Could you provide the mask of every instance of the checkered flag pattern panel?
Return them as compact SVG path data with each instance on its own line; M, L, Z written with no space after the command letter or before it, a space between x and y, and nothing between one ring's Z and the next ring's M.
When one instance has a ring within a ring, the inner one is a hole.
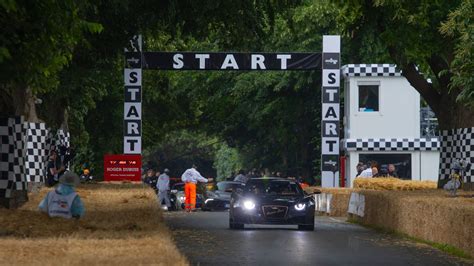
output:
M10 120L10 125L9 129L13 130L12 133L14 149L13 155L14 157L13 164L13 174L14 190L27 190L26 172L25 165L25 143L24 139L26 132L26 126L23 122L23 117L18 117Z
M6 118L0 119L0 198L10 198L13 190L27 190L27 182L44 182L44 171L48 148L47 141L49 132L44 123L32 123L24 122L22 117L17 117L13 118Z
M361 77L370 76L382 76L386 77L395 76L401 76L401 73L394 64L349 64L342 67L342 72L345 77L354 77L363 76Z
M61 146L70 147L70 133L66 131L62 130L64 129L59 129L57 132L57 142L58 146Z
M26 146L26 178L28 182L44 182L45 172L45 164L47 160L48 153L49 147L47 147L47 140L49 131L46 127L46 123L26 123L27 127Z
M474 181L474 127L470 128L466 128L447 130L441 131L440 138L441 138L440 161L440 179L448 179L451 173L451 168L453 161L457 159L462 160L469 162L470 166L466 173L465 172L465 177L471 177L471 182Z
M61 146L63 146L69 148L70 146L70 134L69 132L62 129L60 129L57 131L56 138L56 148L58 148ZM70 166L68 162L65 166L66 170L70 170L69 169ZM65 158L64 155L61 155L61 159L63 162Z
M427 138L368 138L366 139L346 139L344 142L344 148L348 151L402 151L431 150L435 151L440 149L440 144L437 138L425 139Z
M13 190L27 190L27 185L25 175L25 147L24 138L26 130L26 126L24 125L22 117L17 117L13 118L6 118L0 119L0 178L0 198L10 198Z
M13 151L14 147L11 144L10 132L9 127L9 118L2 118L0 121L0 198L10 198L11 194L11 190L13 186L13 181L10 179L9 172L13 170Z

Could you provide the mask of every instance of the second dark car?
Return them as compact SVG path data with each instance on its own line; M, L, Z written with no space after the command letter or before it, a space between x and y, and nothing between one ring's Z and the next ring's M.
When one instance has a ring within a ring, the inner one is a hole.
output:
M204 211L210 211L225 210L229 209L230 205L230 200L232 192L240 188L241 190L244 186L244 183L233 181L221 181L216 184L217 189L213 191L208 191L204 194L207 196L201 209Z

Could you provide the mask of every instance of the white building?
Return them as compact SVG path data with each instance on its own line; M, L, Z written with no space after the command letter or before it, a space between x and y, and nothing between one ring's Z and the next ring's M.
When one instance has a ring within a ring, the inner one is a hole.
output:
M414 180L438 180L439 158L439 141L435 138L420 138L420 95L396 69L395 65L383 64L362 64L360 65L347 65L342 68L342 73L344 77L344 115L343 119L344 133L343 147L345 154L345 176L346 186L352 186L353 181L357 174L356 165L360 162L376 161L383 172L389 164L395 164L399 177Z

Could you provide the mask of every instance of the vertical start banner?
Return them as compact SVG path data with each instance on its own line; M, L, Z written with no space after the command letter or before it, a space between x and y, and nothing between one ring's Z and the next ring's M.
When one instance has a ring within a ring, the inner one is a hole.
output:
M339 187L339 148L340 140L339 135L340 127L339 123L340 117L340 36L330 35L325 35L323 38L322 65L322 109L321 132L321 153L322 187Z
M130 43L130 47L126 49L125 58L124 81L125 86L124 107L124 141L123 154L141 154L141 147L142 125L141 121L142 117L142 63L143 59L142 54L142 39L141 34L133 38Z

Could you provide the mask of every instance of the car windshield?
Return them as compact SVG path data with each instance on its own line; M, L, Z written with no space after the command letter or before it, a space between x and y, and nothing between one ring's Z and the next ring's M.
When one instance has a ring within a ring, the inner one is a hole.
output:
M245 189L246 191L257 195L261 194L262 195L299 195L300 191L298 185L294 182L282 180L257 180L247 183Z
M235 188L242 187L242 185L238 183L223 182L219 182L218 184L217 182L217 190L222 191L234 190Z

